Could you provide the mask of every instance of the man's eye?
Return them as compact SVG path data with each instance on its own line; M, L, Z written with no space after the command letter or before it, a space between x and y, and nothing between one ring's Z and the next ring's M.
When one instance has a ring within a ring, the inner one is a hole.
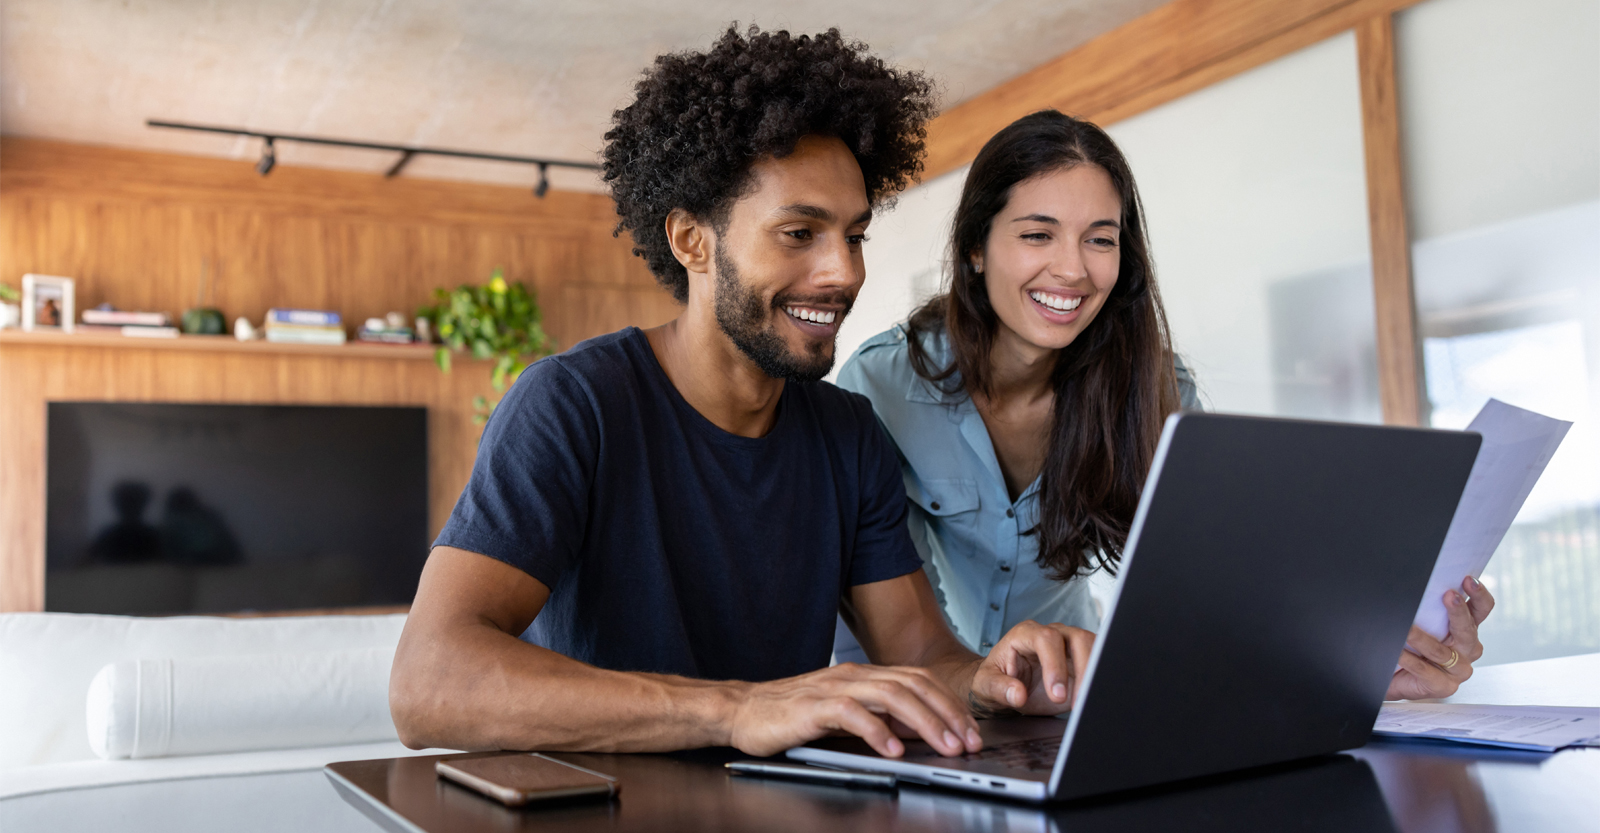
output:
M871 239L865 234L859 234L857 235L851 235L847 237L848 245L857 246Z
M810 240L812 236L810 229L799 229L786 232L784 233L796 240Z

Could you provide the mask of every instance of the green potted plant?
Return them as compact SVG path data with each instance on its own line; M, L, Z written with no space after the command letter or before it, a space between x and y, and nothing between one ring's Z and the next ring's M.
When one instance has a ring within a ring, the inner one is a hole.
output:
M488 284L483 286L462 285L453 290L438 288L433 292L437 304L419 309L418 316L427 320L441 342L435 353L435 362L443 372L451 372L451 352L469 351L474 359L492 360L491 385L496 392L502 392L530 362L553 352L554 344L541 327L541 315L534 295L520 283L507 283L501 269L496 268ZM474 398L474 424L482 424L497 404L480 395Z

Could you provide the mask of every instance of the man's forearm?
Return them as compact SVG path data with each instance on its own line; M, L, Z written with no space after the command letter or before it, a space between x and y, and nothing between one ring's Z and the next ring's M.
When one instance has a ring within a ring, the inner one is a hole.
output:
M516 749L563 751L649 752L728 744L728 728L745 684L702 681L673 676L601 670L520 640L484 622L406 634L397 651L391 686L391 710L402 741L413 748Z

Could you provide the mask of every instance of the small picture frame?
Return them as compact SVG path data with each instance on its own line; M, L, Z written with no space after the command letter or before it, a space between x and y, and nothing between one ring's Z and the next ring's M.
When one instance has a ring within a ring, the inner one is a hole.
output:
M73 278L34 274L25 274L22 279L23 294L21 315L23 331L52 331L72 333L74 329L75 306L74 283Z

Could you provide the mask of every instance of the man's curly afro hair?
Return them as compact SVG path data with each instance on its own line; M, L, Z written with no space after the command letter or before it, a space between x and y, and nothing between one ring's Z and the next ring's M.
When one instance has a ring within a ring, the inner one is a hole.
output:
M628 231L656 279L681 302L687 301L688 275L671 251L664 226L667 215L678 207L721 228L733 203L749 184L752 165L761 158L787 156L805 135L836 136L850 148L862 171L870 204L880 205L908 186L921 171L927 122L935 112L934 87L921 73L893 68L868 53L866 44L845 40L835 28L816 36L793 37L786 31L762 32L752 25L743 35L732 25L709 51L662 55L636 86L636 101L615 113L603 153L603 169L620 217L617 232Z

